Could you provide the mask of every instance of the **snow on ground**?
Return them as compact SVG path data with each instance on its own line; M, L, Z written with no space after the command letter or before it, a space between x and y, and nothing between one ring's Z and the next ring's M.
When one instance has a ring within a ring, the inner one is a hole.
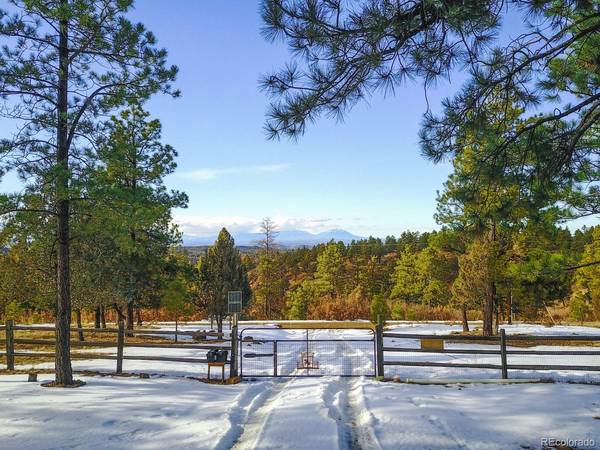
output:
M71 390L47 389L25 381L26 375L0 376L0 404L8 406L0 409L0 449L157 449L161 448L232 449L489 449L543 448L541 439L578 439L584 443L577 448L600 448L600 386L563 383L496 385L472 384L441 386L382 383L366 377L344 378L329 376L319 378L247 379L243 384L224 386L203 384L180 376L203 376L206 364L132 361L125 360L124 370L160 374L149 379L113 377L84 377L87 386ZM350 365L354 373L372 369L373 361L369 348L335 339L362 339L371 337L368 330L311 330L308 337L335 340L313 348L323 374L334 372L342 364ZM386 366L386 375L398 374L402 378L499 378L499 370L459 369ZM469 361L498 363L498 355L453 355L404 352L385 357L434 361ZM516 325L506 328L509 333L544 334L599 334L599 329L580 327L549 328L532 325ZM437 323L395 323L391 331L424 334L445 334L460 330L460 326ZM559 381L599 381L598 373L534 372L510 371L510 377L549 377ZM248 329L242 335L251 335L255 340L276 338L304 342L304 330L281 330L271 326L265 330ZM280 373L304 373L295 368L303 345L285 348L280 344L277 367ZM206 350L126 348L126 355L158 355L202 357ZM114 360L74 360L74 368L114 371ZM261 362L252 370L266 374L273 370L271 357L248 359ZM418 339L386 339L386 345L417 347ZM255 345L245 342L245 351L268 353L271 344ZM577 356L572 362L583 365L593 358L594 365L600 365L600 357ZM509 356L509 363L525 361L540 363L539 357ZM453 348L498 348L485 345L446 343ZM188 324L182 330L208 328L205 324ZM584 350L592 347L562 347L558 348ZM334 359L336 352L345 354L345 358ZM171 325L162 323L160 329L170 329ZM51 379L51 375L40 375L41 380ZM115 349L100 349L111 354Z
M151 379L99 377L85 378L87 385L80 388L67 390L42 388L38 383L27 383L22 376L0 376L0 404L7 406L0 409L0 448L5 449L134 449L160 449L168 447L182 449L216 448L222 440L223 449L231 445L231 437L227 434L231 426L229 422L230 415L240 400L251 390L252 386L243 384L231 386L205 385L192 380L168 378L155 378ZM43 379L51 378L46 374Z
M598 386L562 384L473 385L457 386L426 386L366 381L364 387L367 409L373 417L373 427L382 449L476 449L480 450L532 448L537 449L542 447L542 439L573 439L588 440L588 446L581 445L577 448L600 448L600 394Z
M71 390L49 389L24 381L24 376L0 376L0 402L8 407L0 409L0 449L163 449L301 449L320 450L343 449L497 449L542 448L542 439L577 439L588 443L578 448L600 448L600 396L597 386L565 384L426 386L378 382L364 378L346 379L337 377L309 378L253 382L227 386L209 385L190 380L169 377L145 379L134 378L86 377L87 386Z

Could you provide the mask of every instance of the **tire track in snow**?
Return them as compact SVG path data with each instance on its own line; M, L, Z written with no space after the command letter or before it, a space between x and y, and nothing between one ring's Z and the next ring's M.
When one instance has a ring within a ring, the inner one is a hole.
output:
M381 447L374 432L373 427L375 420L366 405L362 383L364 383L364 377L359 377L345 378L341 377L339 380L340 400L341 429L339 434L344 438L340 440L340 450L381 450ZM345 355L342 361L343 367L351 367L353 374L355 368L351 356L357 350L346 342L340 341L337 345L337 349L338 354Z
M351 380L343 380L347 383L346 422L350 427L350 449L375 450L381 450L381 446L376 436L374 429L375 419L372 414L368 409L365 400L363 386L364 378L354 378Z
M225 450L230 449L232 444L236 441L243 432L243 427L250 413L259 407L263 403L263 399L267 396L272 387L257 383L257 384L249 387L234 400L234 404L225 412L226 420L229 424L229 428L214 446L213 450Z
M446 437L450 440L455 442L456 446L455 448L461 450L470 450L469 446L462 438L452 431L452 430L445 422L445 421L438 417L433 415L426 416L429 423L435 427L439 429L441 434Z
M244 421L240 426L239 432L237 437L229 448L232 450L249 450L254 449L256 445L260 440L266 424L274 409L274 405L282 394L286 387L292 384L293 380L287 381L274 381L272 385L258 401L253 403L253 407L249 409Z
M453 431L451 427L442 419L435 415L427 413L423 414L419 413L420 417L428 422L433 427L439 431L439 434L455 444L449 448L461 450L470 450L470 447L467 442L455 433ZM417 408L428 408L429 406L426 400L424 401L419 397L410 396L407 401ZM435 402L439 397L433 394L430 398ZM459 412L457 413L464 416L464 413Z

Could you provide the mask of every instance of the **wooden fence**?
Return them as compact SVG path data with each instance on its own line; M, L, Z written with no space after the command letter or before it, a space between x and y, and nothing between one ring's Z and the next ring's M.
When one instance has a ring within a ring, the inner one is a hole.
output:
M161 349L170 348L208 350L217 348L230 351L231 357L227 362L230 366L230 376L237 376L237 327L233 327L229 338L226 333L221 333L198 330L206 337L201 340L196 339L191 343L185 343L177 342L177 336L194 336L197 332L185 331L173 331L149 329L142 329L126 330L123 321L119 321L117 328L70 328L73 334L88 336L100 333L116 335L114 341L108 341L74 340L69 343L73 347L100 348L116 348L116 355L84 352L71 352L71 359L100 360L116 360L116 373L123 373L123 360L156 361L167 362L208 363L207 358L160 356L124 355L124 348L152 348ZM55 339L31 339L14 336L16 331L56 332L54 326L33 326L17 325L10 319L4 326L0 325L0 332L4 331L5 339L0 340L0 345L4 346L5 351L0 353L0 357L6 357L6 370L15 370L15 358L54 358L56 352L24 351L19 351L18 345L39 346L55 346ZM176 340L172 342L131 342L126 339L131 336L175 336ZM211 337L218 339L205 339Z
M500 329L500 335L491 337L483 336L416 334L385 332L380 324L376 329L377 337L377 359L378 376L385 377L385 366L430 367L488 369L500 370L502 379L508 379L508 370L526 370L543 371L554 370L577 371L600 371L600 351L592 350L569 350L562 348L558 350L525 350L508 348L512 342L516 346L525 344L531 345L546 345L569 341L575 341L582 344L600 342L600 335L507 335L504 329ZM480 355L498 355L498 362L490 363L452 362L427 361L391 360L385 357L391 353L416 353L439 354ZM598 356L598 365L548 364L510 364L509 359L510 355L531 356ZM483 344L497 346L497 349L472 348L445 348L444 344L424 348L400 347L384 343L384 338L389 338L413 340L428 340L457 343Z

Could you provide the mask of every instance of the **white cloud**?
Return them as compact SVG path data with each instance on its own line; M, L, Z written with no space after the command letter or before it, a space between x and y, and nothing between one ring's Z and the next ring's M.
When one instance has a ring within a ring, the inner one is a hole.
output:
M226 227L233 234L259 231L262 217L226 216L205 216L197 215L184 211L180 211L174 215L174 222L178 224L181 231L188 237L204 237L216 235L222 227ZM302 230L314 233L322 232L335 228L340 228L341 225L329 218L297 218L280 215L274 215L270 217L277 225L280 230Z
M284 163L279 164L274 164L236 167L222 168L202 168L191 171L176 172L176 176L187 179L198 181L207 181L230 175L255 175L260 174L281 172L290 168L292 164Z

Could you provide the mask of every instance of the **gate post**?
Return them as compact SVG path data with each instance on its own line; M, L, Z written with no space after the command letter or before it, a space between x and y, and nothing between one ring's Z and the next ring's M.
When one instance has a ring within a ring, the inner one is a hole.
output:
M383 340L383 324L382 320L381 315L377 315L376 336L376 376L383 378L384 376L384 363Z
M277 363L278 365L277 358L277 340L273 341L273 361L274 373L274 377L277 377L278 375L278 370Z
M6 332L6 358L7 370L14 370L14 359L15 361L14 352L14 320L7 320L6 323L5 334Z
M502 372L502 379L508 379L507 361L506 338L505 330L503 327L500 331L501 358Z
M233 324L231 327L231 348L230 377L238 377L238 338L237 331L238 333L238 328L237 313L234 316Z

